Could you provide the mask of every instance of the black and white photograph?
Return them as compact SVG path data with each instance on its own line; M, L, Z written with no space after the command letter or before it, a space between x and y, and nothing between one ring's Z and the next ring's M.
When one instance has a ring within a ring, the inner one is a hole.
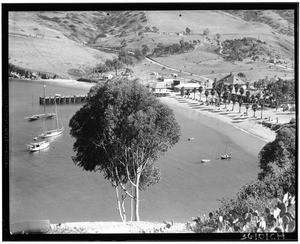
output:
M87 240L120 241L297 241L298 139L297 135L298 115L298 2L272 3L213 2L119 3L2 3L2 210L3 214L2 227L3 241L82 241Z

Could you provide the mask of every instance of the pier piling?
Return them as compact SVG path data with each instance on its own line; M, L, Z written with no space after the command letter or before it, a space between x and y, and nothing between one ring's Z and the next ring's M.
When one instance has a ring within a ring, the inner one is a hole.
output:
M82 103L86 102L87 98L87 95L67 95L63 96L53 96L43 97L39 97L39 104L42 105L52 105L56 103L57 104L73 104Z

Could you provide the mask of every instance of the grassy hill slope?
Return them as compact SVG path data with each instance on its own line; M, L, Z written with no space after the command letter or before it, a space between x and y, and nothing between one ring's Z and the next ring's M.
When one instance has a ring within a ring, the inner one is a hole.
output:
M113 56L112 54L108 54L88 47L75 40L70 39L67 32L60 28L58 24L49 24L49 22L45 23L38 17L38 13L34 12L14 12L9 14L9 54L10 62L21 67L39 71L50 72L55 73L64 77L71 77L70 70L75 69L81 70L83 72L99 63L101 63Z
M188 72L209 75L213 78L218 74L234 71L244 70L249 71L249 77L256 79L268 75L291 76L294 71L286 70L280 70L276 67L270 69L266 63L254 63L250 60L245 60L241 62L228 62L215 51L218 47L215 35L220 34L220 41L239 39L246 37L253 37L266 43L264 55L265 59L277 58L284 59L288 67L292 67L294 58L293 18L291 11L268 10L250 11L200 11L112 11L108 12L100 11L86 12L82 11L64 12L37 12L11 13L9 17L9 52L10 62L21 67L57 73L66 77L72 76L74 69L83 75L97 64L113 57L113 52L106 52L112 48L120 48L121 44L125 39L127 48L141 48L144 43L152 50L160 43L165 45L177 43L181 40L188 41L200 41L196 48L193 52L157 58L160 62ZM142 63L133 68L134 76L146 78L147 74L153 71L168 74L173 73L146 62ZM180 32L184 32L188 26L191 30L190 35L179 35ZM203 36L203 32L206 28L210 29L208 35ZM156 33L152 31L153 27L159 29Z

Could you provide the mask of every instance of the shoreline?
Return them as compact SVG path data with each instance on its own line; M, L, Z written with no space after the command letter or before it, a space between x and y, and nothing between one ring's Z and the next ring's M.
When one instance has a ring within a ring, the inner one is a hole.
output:
M267 143L272 141L276 138L276 133L268 128L263 126L261 123L263 120L266 121L266 117L272 118L270 122L275 124L275 119L279 117L280 124L287 123L289 122L291 118L295 118L295 114L286 113L278 111L274 111L274 109L268 109L264 111L264 119L257 118L260 116L260 111L257 111L257 115L256 118L253 118L251 109L249 107L249 114L246 118L240 116L243 114L238 112L238 104L236 105L234 111L231 110L232 104L228 105L228 109L225 109L222 104L218 112L216 107L212 105L201 105L202 109L196 109L192 105L198 105L200 102L200 98L199 94L196 94L197 101L190 98L186 98L179 96L179 93L170 93L172 94L168 97L159 98L167 103L173 103L175 102L179 105L184 106L188 108L196 110L200 113L208 117L217 119L225 123L230 124L235 128L266 142ZM70 79L42 79L38 81L40 81L62 86L78 88L83 89L88 91L93 86L98 83L93 83L81 82L76 80ZM246 109L243 106L242 112ZM204 102L203 95L201 101Z
M295 118L295 113L283 112L279 110L274 112L274 109L265 109L263 113L263 119L260 118L260 111L257 111L256 117L253 117L253 112L249 107L248 116L243 116L245 109L243 105L240 114L238 105L235 106L234 110L232 110L232 104L228 105L225 109L223 104L218 108L213 105L200 105L200 100L196 96L197 101L190 98L186 98L182 97L178 94L171 94L171 96L161 99L167 103L177 104L179 106L194 110L195 111L210 118L218 119L220 121L233 126L235 128L259 139L267 143L273 141L276 137L276 132L262 125L262 121L268 121L271 123L276 124L276 118L278 118L278 124L283 124L289 122L291 118ZM204 102L202 98L201 100L203 102Z

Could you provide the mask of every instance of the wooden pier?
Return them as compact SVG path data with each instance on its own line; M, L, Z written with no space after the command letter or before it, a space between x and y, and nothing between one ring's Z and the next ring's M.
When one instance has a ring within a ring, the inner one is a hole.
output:
M73 104L82 103L86 102L87 98L87 95L74 95L72 96L69 95L65 96L55 96L43 97L39 97L39 104L42 105L52 105L56 103L57 104Z

